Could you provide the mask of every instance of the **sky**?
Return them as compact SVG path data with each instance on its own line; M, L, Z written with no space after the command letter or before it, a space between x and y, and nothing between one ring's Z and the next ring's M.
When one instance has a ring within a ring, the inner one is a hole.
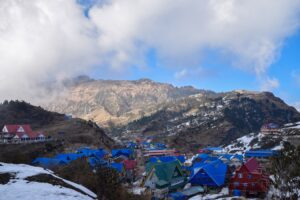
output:
M228 91L238 89L262 91L271 91L289 104L300 108L300 0L155 0L53 0L49 1L39 0L22 1L18 0L1 0L0 5L0 100L9 99L21 99L32 102L49 98L49 83L55 83L55 87L62 88L62 80L84 74L96 79L124 79L133 80L143 78L148 78L155 81L171 83L177 86L191 85L198 88L219 91Z

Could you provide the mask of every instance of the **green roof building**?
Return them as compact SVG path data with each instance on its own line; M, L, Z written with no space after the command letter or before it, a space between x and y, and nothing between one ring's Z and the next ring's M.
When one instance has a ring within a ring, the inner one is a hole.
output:
M186 183L186 178L182 170L180 163L177 161L171 161L173 162L168 162L156 163L149 165L146 166L147 175L145 180L144 182L144 186L150 188L152 191L152 195L158 198L162 198L166 197L169 192L173 191L177 191L177 189L179 189L183 188Z

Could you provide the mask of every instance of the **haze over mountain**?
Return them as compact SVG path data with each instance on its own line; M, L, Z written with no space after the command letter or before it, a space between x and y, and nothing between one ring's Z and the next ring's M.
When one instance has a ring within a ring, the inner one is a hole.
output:
M58 112L71 114L75 116L94 121L101 125L106 127L110 124L120 125L124 125L131 121L138 119L141 117L146 116L156 111L167 102L171 102L194 94L203 93L212 93L208 91L196 89L190 86L182 87L175 87L170 84L154 82L148 79L142 79L134 81L102 80L95 80L82 76L75 79L64 82L67 88L65 93L64 93L45 106L47 109Z

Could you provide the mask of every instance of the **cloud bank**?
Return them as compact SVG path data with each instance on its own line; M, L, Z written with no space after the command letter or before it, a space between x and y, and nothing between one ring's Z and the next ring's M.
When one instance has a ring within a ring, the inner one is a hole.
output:
M198 68L207 50L218 50L233 66L254 74L264 90L279 87L279 82L273 77L268 77L267 72L269 67L278 57L285 39L294 33L299 27L299 20L300 0L222 0L150 0L107 0L98 2L88 8L87 16L83 14L82 7L74 0L53 0L49 1L39 0L24 1L18 0L2 0L0 4L0 70L0 85L1 99L31 99L37 96L43 96L43 89L39 86L50 80L60 80L64 78L87 72L96 67L108 68L119 71L131 66L146 65L145 59L149 49L155 49L159 60L163 65L179 68L177 76L183 76L187 68Z

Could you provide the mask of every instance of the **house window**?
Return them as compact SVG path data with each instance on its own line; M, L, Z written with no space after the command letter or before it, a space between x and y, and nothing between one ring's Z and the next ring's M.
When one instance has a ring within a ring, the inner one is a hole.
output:
M251 183L251 186L254 187L255 187L255 183Z
M22 126L20 126L17 131L18 132L25 132Z
M236 187L239 186L239 182L234 182L234 186Z
M243 186L246 187L247 187L248 184L247 183L243 183Z
M243 174L242 173L238 173L238 178L241 178L239 179L243 178Z
M248 179L251 179L252 177L252 175L250 173L248 176Z
M176 177L180 176L179 175L178 171L176 169L173 176Z

